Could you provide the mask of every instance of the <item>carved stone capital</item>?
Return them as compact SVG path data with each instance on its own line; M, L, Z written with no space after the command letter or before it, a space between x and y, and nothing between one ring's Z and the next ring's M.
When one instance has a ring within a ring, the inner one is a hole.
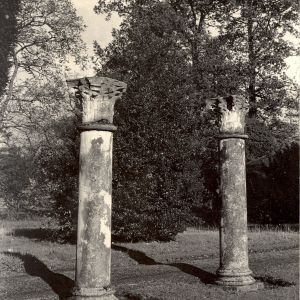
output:
M247 99L243 96L239 95L232 95L225 97L219 97L206 100L207 108L215 111L219 119L220 125L220 133L244 133L245 121L245 116L248 110L248 103Z
M100 122L102 121L106 122L113 123L114 107L116 100L121 98L127 87L126 83L112 79L111 78L94 76L95 77L89 77L67 80L68 85L70 94L82 100L82 123Z

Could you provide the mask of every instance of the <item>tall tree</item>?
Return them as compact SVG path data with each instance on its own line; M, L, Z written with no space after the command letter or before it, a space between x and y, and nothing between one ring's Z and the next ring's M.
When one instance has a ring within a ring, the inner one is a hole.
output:
M247 13L250 9L245 2L225 1L109 1L100 0L95 10L99 13L118 13L124 18L119 30L114 31L114 41L105 50L96 44L95 48L99 74L114 76L129 83L127 97L117 105L116 122L121 127L116 135L115 168L115 207L114 228L119 236L131 234L131 238L140 238L151 235L162 238L165 232L174 233L179 228L172 228L165 218L176 220L176 224L183 224L193 211L197 211L202 218L211 221L216 218L211 209L217 205L217 198L214 192L217 188L216 147L213 137L216 129L209 116L203 109L204 99L229 93L252 91L249 87L253 82L252 57L249 53L249 43L264 49L256 66L255 81L256 89L260 88L260 99L251 102L251 114L259 109L259 114L249 122L250 137L248 158L254 159L288 141L293 126L287 126L279 120L280 110L284 100L287 104L293 96L287 79L283 74L284 58L292 53L292 46L283 40L284 33L275 30L272 35L266 29L255 28L252 39L248 26L252 18ZM292 11L291 15L283 13L286 18L286 24L291 24L296 14L293 6L288 12ZM257 13L252 9L258 19L267 20L267 14L261 9ZM164 224L165 230L161 225L150 226L152 232L145 232L148 224ZM294 29L289 30L289 25L284 25L284 31L294 33ZM186 212L180 215L173 207ZM266 39L267 43L260 45L261 39Z
M209 64L213 64L215 72L220 74L220 63L216 64L216 59L221 61L224 57L217 58L215 49L219 48L218 39L211 38L210 31L217 26L225 12L229 11L228 4L229 1L211 0L203 0L199 1L191 0L186 0L182 1L172 0L165 1L159 0L152 1L144 0L129 1L121 0L115 1L99 0L95 8L96 13L106 13L108 20L111 16L112 12L116 12L126 20L138 19L138 15L135 15L136 11L141 10L151 10L154 6L158 7L171 15L168 19L173 19L168 30L176 33L176 43L184 49L189 57L190 65L192 72L192 76L194 87L199 93L199 101L204 95L209 98L211 91L211 82L207 78L207 68ZM160 28L161 31L167 29L162 25ZM210 49L208 50L207 44L210 44ZM208 52L213 51L212 55ZM157 28L158 26L152 25Z
M74 103L66 95L66 86L63 69L68 58L74 58L77 63L83 62L85 58L83 53L84 47L81 37L84 26L81 18L77 16L71 1L67 0L59 1L48 0L36 1L20 0L20 12L16 16L16 24L17 32L15 44L10 53L10 59L12 66L7 88L0 102L0 124L1 142L5 143L7 147L1 154L2 162L8 160L0 170L2 181L0 192L6 198L8 205L21 207L21 202L28 204L39 206L46 204L56 205L59 197L58 195L61 191L66 196L68 190L70 196L73 189L76 194L76 190L69 187L76 185L74 170L77 170L77 154L76 133L77 111ZM61 176L62 172L67 174L68 172L72 173L71 179L63 182L65 175ZM16 168L20 168L20 180L15 180ZM57 205L52 211L56 213L59 209Z
M0 75L0 97L5 89L8 79L9 67L10 69L11 65L8 58L11 51L15 45L15 41L17 33L17 24L16 17L18 13L20 0L3 0L0 4L0 69L1 67Z
M250 117L267 114L269 117L279 115L281 108L295 103L296 87L284 73L286 66L285 59L290 56L299 53L299 46L290 40L300 38L298 29L299 27L299 2L292 0L284 0L286 1L273 0L269 1L243 0L238 2L228 16L228 20L222 30L223 37L227 38L227 47L231 49L235 54L235 59L233 62L240 66L245 72L244 78L247 88L251 107L249 115Z
M204 187L201 165L205 165L204 159L200 160L200 155L208 161L211 157L209 145L204 141L212 129L207 126L207 118L202 114L203 98L204 82L200 83L202 90L197 90L198 77L202 74L193 71L196 67L192 61L191 46L186 37L190 35L188 27L183 22L183 17L168 3L157 1L132 6L126 8L126 15L119 31L115 31L113 41L105 50L96 44L99 74L118 78L128 83L127 97L117 104L115 122L120 127L115 136L114 161L114 192L113 226L116 237L131 239L166 239L172 237L188 223L196 220L191 210L201 207L204 202L202 195ZM206 170L213 172L214 165ZM209 41L207 33L200 33L206 36ZM201 134L206 131L205 137Z
M12 68L7 90L5 96L1 98L1 111L3 116L10 101L13 100L14 88L16 84L17 75L22 71L22 77L35 76L45 77L51 75L54 68L59 69L68 57L74 57L77 62L82 61L84 45L81 39L81 33L84 28L81 18L76 15L76 11L70 0L57 1L51 0L44 0L40 1L36 0L20 0L20 10L16 18L17 22L16 28L17 33L15 45L10 54L10 59L12 63Z

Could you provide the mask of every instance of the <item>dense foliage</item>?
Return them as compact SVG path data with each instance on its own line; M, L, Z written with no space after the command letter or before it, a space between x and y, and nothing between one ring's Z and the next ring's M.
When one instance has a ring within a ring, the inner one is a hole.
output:
M68 228L73 230L75 222L71 224L72 214L74 210L72 202L76 199L77 190L78 158L78 133L76 127L79 115L77 104L67 97L66 85L64 72L67 68L62 64L72 59L81 64L85 61L84 45L81 39L81 32L85 29L82 20L77 14L70 0L56 1L51 0L35 1L20 0L19 12L15 14L16 25L16 32L14 48L10 51L8 60L11 64L10 75L4 95L0 98L1 102L0 127L0 140L2 148L0 173L1 179L0 194L9 208L8 213L15 211L22 210L37 212L49 212L52 217L56 217L62 225L69 224Z
M204 110L204 100L209 97L247 91L251 101L251 109L247 127L250 138L247 150L248 161L260 158L267 153L274 153L292 141L296 126L280 120L282 107L293 109L295 102L295 90L293 85L283 73L285 56L293 55L294 47L282 39L297 16L293 3L281 4L275 0L272 7L266 1L259 4L253 1L224 4L218 1L185 1L99 1L96 11L109 13L116 10L124 19L120 29L114 32L114 40L104 49L95 44L99 75L108 75L125 81L129 84L127 96L118 104L115 122L120 127L115 137L114 213L113 226L116 237L132 240L139 239L163 239L172 237L189 223L218 223L218 199L217 146L214 136L217 129L213 121L214 117ZM250 194L248 203L257 208L257 203ZM248 35L255 28L255 35ZM267 183L266 191L272 187ZM255 60L251 51L256 52ZM259 42L266 38L266 43ZM298 198L295 192L294 201ZM270 201L275 201L271 196Z
M248 201L249 221L253 223L272 224L299 223L299 207L297 199L299 191L299 143L293 143L272 155L263 155L260 159L253 161L248 166L247 180L248 186Z
M70 0L57 1L49 0L37 1L39 0L20 0L18 13L14 16L16 21L15 28L15 38L14 45L9 53L7 60L11 65L10 74L5 94L0 99L1 108L0 113L0 118L1 122L0 131L4 130L2 124L16 111L19 113L20 109L16 107L22 102L23 95L24 79L35 79L37 78L52 81L55 76L63 71L61 65L66 62L69 58L73 58L78 62L82 62L86 59L83 54L84 46L80 35L84 28L81 18L76 15L76 12Z

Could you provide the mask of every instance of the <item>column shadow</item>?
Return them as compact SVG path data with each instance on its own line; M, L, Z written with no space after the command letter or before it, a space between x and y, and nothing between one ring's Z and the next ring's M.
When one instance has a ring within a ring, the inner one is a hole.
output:
M112 248L113 250L120 251L125 253L131 258L140 264L145 265L160 265L176 267L176 268L185 273L196 277L199 278L202 283L207 284L213 284L216 279L216 275L189 264L185 263L169 263L171 264L157 262L152 258L146 255L144 252L127 248L123 246L115 245L113 243Z
M55 293L59 296L59 300L65 300L73 294L71 292L74 285L74 281L68 277L62 274L56 273L50 270L44 263L34 256L29 254L22 254L18 252L2 252L6 255L15 257L21 259L23 262L25 270L28 275L36 277L40 277L43 281L49 285L53 291Z

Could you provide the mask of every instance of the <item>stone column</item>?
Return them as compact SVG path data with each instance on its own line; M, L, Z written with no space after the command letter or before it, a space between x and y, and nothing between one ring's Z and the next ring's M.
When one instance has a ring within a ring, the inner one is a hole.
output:
M91 77L66 81L75 94L82 102L82 125L79 127L81 131L80 160L79 189L79 198L76 265L75 287L73 293L73 299L79 300L84 299L102 300L112 299L116 299L111 288L111 218L112 196L112 149L113 131L117 129L113 124L114 105L116 100L121 97L126 88L126 84L109 78L101 77Z
M249 287L255 289L259 286L256 284L248 265L248 246L247 223L246 179L245 156L245 140L248 136L244 134L245 116L248 109L247 100L243 97L234 95L229 97L210 99L208 102L209 107L215 109L219 117L220 135L218 136L219 140L220 168L220 190L222 205L221 212L220 235L220 266L217 271L218 279L215 283L233 288L249 289Z

